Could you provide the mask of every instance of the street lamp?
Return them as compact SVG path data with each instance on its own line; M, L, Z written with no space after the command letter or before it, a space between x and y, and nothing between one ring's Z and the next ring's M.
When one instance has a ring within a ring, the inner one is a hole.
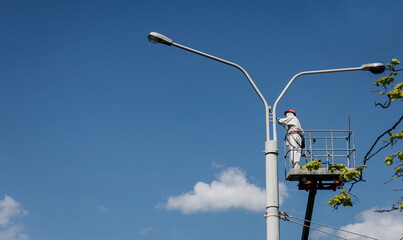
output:
M271 108L267 103L265 99L247 72L240 66L234 63L228 61L193 49L174 42L169 38L161 34L152 31L148 36L149 41L156 44L161 43L170 46L174 46L193 53L200 55L237 68L244 74L264 105L266 114L266 134L265 151L266 173L266 209L265 213L267 229L267 240L280 240L279 225L279 198L278 175L278 145L275 118L276 120L275 109L279 101L292 83L298 76L309 74L314 74L336 72L362 70L367 70L376 73L381 73L385 68L382 63L369 64L365 64L358 68L339 69L304 72L295 75L291 80L275 102L273 114L273 140L270 139L270 116Z
M161 34L155 32L151 32L148 37L149 41L156 44L158 43L162 43L166 45L172 45L173 41L169 38Z

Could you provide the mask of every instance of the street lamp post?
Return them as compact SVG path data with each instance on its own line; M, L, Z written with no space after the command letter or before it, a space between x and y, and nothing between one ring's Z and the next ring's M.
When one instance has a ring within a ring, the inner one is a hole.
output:
M383 72L385 67L381 63L373 64L365 64L358 68L327 70L304 72L300 73L294 76L280 95L274 104L273 119L273 140L270 139L270 114L271 108L247 72L239 65L217 57L201 52L174 42L169 38L161 34L155 32L151 32L148 37L149 41L155 43L161 43L170 46L174 46L187 51L200 55L237 68L244 74L255 91L265 106L266 128L265 157L266 171L266 207L265 214L267 229L267 240L280 240L279 223L279 198L278 175L278 146L275 117L276 112L275 111L278 103L289 87L296 78L301 75L325 73L346 71L367 70L376 73L379 71ZM383 66L383 70L381 71L382 66Z

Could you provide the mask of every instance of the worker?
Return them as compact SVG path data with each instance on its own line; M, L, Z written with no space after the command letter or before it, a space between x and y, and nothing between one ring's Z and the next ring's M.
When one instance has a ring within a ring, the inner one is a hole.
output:
M287 132L287 146L289 150L289 157L291 166L296 169L300 169L300 164L301 152L304 147L305 149L304 142L304 132L294 110L290 109L284 112L285 118L277 118L278 123L286 128Z

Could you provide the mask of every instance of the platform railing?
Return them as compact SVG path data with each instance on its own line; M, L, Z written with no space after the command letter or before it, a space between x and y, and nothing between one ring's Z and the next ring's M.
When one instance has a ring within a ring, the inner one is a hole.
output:
M344 164L348 168L355 168L356 165L355 160L355 154L354 133L350 130L304 130L305 148L302 149L301 156L301 167L310 161L316 159L321 160L321 168L328 168L330 164ZM293 165L288 161L291 150L287 148L287 137L284 138L284 150L285 168L287 172Z

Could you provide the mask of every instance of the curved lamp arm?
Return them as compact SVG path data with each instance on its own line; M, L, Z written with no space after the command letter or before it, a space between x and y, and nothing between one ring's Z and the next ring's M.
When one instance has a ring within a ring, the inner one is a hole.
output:
M240 70L244 74L255 91L256 92L263 103L265 108L266 114L266 137L268 141L270 136L269 123L269 117L270 107L254 82L247 72L240 66L239 65L220 58L210 55L194 49L184 46L174 42L169 38L161 34L155 32L151 32L148 37L149 41L153 42L154 43L161 43L170 46L174 46L193 53L212 59L217 61L234 67Z
M369 68L367 69L368 64L365 64L360 67L351 68L333 69L327 70L307 71L301 72L297 74L290 80L277 99L274 104L273 109L273 140L277 141L276 117L276 112L277 106L279 102L282 98L290 86L294 81L294 80L300 76L304 75L308 75L325 73L344 72L350 71L367 70L371 71L370 70Z

